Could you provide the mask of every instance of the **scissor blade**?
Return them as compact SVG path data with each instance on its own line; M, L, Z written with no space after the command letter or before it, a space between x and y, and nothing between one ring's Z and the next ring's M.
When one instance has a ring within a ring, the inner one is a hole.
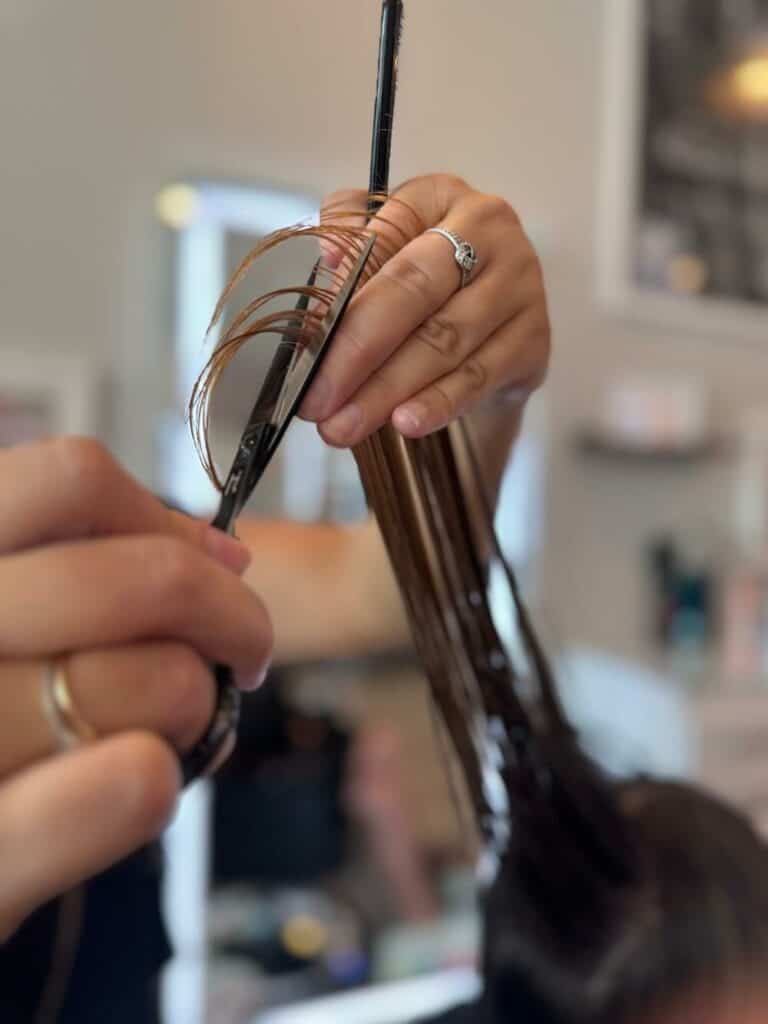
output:
M376 242L376 236L372 235L357 258L346 280L324 316L322 324L315 337L297 352L294 363L286 379L284 391L278 406L279 412L276 423L277 431L271 440L265 463L260 468L260 474L266 468L291 421L297 412L313 381L332 342L337 330L363 274Z
M223 488L218 510L211 524L216 528L228 533L232 532L237 518L251 494L253 487L250 482L253 475L254 466L268 449L275 430L275 425L269 421L249 425L242 437L239 446Z
M237 517L272 459L287 428L297 411L317 372L368 262L376 240L375 236L371 236L355 262L350 273L328 309L315 338L294 354L290 367L284 353L277 355L270 372L284 373L283 387L270 422L258 421L252 416L243 435L224 488L219 509L213 525L226 532L230 532Z

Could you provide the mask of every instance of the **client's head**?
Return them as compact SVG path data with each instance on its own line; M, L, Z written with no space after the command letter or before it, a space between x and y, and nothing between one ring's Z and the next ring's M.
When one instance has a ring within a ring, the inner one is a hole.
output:
M744 818L718 801L689 786L645 779L612 786L572 750L564 759L551 749L547 758L554 768L553 804L546 806L538 797L518 819L510 845L487 897L485 967L487 999L493 1024L514 1020L512 1006L528 1024L757 1024L768 1020L768 848ZM584 834L591 785L595 785L596 827L608 821L609 843ZM576 799L569 779L562 789L557 782L561 769L578 778ZM585 815L569 816L567 805L584 807ZM612 801L616 818L610 824Z

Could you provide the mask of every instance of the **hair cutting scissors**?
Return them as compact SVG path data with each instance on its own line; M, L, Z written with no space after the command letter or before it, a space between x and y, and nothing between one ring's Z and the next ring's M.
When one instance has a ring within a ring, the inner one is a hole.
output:
M237 519L271 461L326 355L370 258L376 239L372 234L353 264L348 276L326 311L318 330L310 331L295 345L281 344L271 363L241 439L223 489L219 508L212 525L224 532L233 533ZM216 770L229 754L234 744L240 706L240 695L229 666L217 665L214 670L217 690L216 708L207 733L191 752L181 760L185 783ZM300 312L307 308L308 299L303 296L296 308ZM309 280L310 286L314 283L318 268L317 264Z

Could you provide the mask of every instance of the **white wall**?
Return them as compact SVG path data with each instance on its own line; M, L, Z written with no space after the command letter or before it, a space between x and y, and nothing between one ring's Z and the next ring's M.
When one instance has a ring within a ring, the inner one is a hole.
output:
M122 451L139 471L147 472L150 449L146 411L163 391L162 375L148 373L148 362L168 340L168 243L151 221L151 198L161 184L182 174L223 175L275 181L318 192L347 183L365 185L378 13L378 0L133 0L122 4L93 0L0 0L0 343L79 348L119 371L133 397L114 408ZM557 347L549 391L554 441L546 584L549 616L559 637L596 642L625 653L638 647L640 605L638 547L652 521L700 513L717 502L716 481L649 472L644 478L584 465L568 452L567 432L590 408L599 379L615 365L699 366L715 384L724 412L762 395L768 375L768 353L676 337L606 321L593 305L602 4L598 0L409 0L407 12L393 178L437 168L457 170L481 187L509 196L527 219L551 232L552 250L547 260Z

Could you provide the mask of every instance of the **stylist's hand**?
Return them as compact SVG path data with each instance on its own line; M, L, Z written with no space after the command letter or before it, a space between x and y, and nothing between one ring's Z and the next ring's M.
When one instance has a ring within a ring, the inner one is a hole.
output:
M502 199L475 191L460 179L447 175L432 175L410 181L399 189L371 223L372 229L397 246L399 250L361 290L352 303L322 369L303 406L302 416L318 423L324 440L338 446L354 446L389 420L403 435L419 438L499 395L521 403L544 380L549 356L549 324L545 293L538 259L513 209ZM460 288L461 276L450 240L425 230L432 227L447 228L473 245L479 260L466 287ZM334 210L365 209L366 193L349 191L333 195L324 203L324 216L333 222Z
M0 452L0 655L0 941L37 905L120 859L158 834L173 811L180 783L177 752L189 749L207 729L214 705L214 684L208 665L218 660L231 664L244 684L260 680L273 642L265 608L239 577L249 561L244 547L202 523L169 511L121 470L101 446L87 440L60 440ZM60 754L41 702L41 681L49 659L60 656L77 712L99 738Z

